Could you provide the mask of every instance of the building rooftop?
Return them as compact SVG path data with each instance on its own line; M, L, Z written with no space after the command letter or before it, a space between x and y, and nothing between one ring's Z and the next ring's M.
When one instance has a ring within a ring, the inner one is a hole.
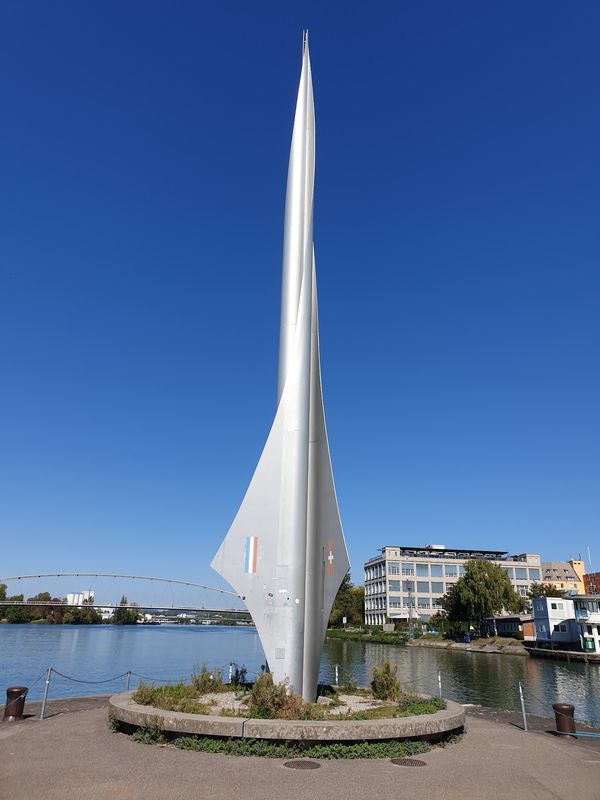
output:
M462 559L467 560L477 558L482 558L490 560L525 562L528 554L509 555L507 551L499 551L487 549L457 548L451 548L440 545L410 546L388 545L381 548L381 554L368 559L367 564L383 560L385 556L385 551L394 550L399 551L399 557L430 558L455 559Z

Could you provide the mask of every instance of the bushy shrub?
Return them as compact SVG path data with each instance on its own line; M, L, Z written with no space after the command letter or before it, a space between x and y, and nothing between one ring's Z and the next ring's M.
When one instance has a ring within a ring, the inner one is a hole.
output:
M132 696L132 702L144 705L152 705L155 687L142 681L141 680Z
M274 684L272 673L264 672L256 678L251 690L248 704L249 712L253 717L262 718L295 719L312 718L304 715L312 713L308 706L304 704L301 698L292 693L288 693L288 686L284 683Z
M371 687L373 695L376 699L387 701L392 700L398 700L402 694L402 689L401 685L397 679L397 667L392 665L388 660L381 665L373 668L373 679L371 683Z
M213 692L218 692L222 691L223 687L222 675L220 670L209 671L205 664L201 666L200 672L196 666L191 676L191 683L195 691L200 694L205 694Z

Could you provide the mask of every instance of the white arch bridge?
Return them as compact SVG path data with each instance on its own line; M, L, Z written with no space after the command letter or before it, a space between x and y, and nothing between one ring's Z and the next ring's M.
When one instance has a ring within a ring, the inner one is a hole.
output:
M113 610L119 608L135 609L140 612L182 612L203 620L251 623L251 618L240 597L234 592L191 581L155 576L92 572L55 572L14 576L0 577L0 583L7 584L6 599L0 601L0 616L3 607L71 607ZM68 579L71 599L63 596L64 590L59 593L50 590L43 582L50 579L55 587L58 580ZM143 598L127 601L121 589L128 580L136 593L137 585L142 587ZM23 589L23 582L37 582L38 595L26 598ZM77 601L77 595L83 595L91 591L94 597ZM45 592L51 594L51 599L39 599L39 595ZM91 583L106 583L98 590ZM115 585L120 587L116 593L121 595L121 600L116 600ZM85 590L81 588L81 581L85 579ZM24 599L10 599L11 596L20 598L21 593ZM157 587L162 590L157 594ZM112 586L106 584L112 582Z

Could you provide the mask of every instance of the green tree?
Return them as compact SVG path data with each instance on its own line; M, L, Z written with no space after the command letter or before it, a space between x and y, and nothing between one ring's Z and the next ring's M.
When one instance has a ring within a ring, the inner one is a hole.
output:
M129 609L124 607L128 604L127 597L123 595L121 599L119 607L115 609L112 622L113 624L122 625L137 624L138 612L134 609Z
M479 630L483 629L485 620L504 610L513 613L524 611L526 601L515 592L505 571L498 565L484 559L475 559L465 563L465 573L442 599L441 604L450 623L456 624L461 623L474 624Z
M359 625L363 623L364 619L364 587L355 587L350 580L350 575L348 572L342 582L335 598L329 620L329 625L333 627L339 627L343 625L343 618L346 617L347 624L354 625Z
M532 599L538 597L562 597L563 592L552 585L553 584L535 582L531 584L528 594L528 597Z
M37 601L42 602L49 602L52 600L51 596L49 592L41 592L32 597L28 598L28 602L33 602Z
M6 600L6 595L7 585L3 583L0 583L0 601L2 601Z

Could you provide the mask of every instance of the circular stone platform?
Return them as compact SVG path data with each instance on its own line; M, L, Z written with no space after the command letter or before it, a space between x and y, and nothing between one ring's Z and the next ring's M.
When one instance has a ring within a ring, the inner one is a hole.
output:
M191 735L288 741L296 740L337 742L342 741L372 741L394 739L422 739L434 741L450 733L459 731L464 727L465 711L461 705L446 699L447 708L432 714L373 720L335 720L319 721L259 719L202 715L170 711L134 703L132 699L133 691L110 697L109 712L114 719L126 724L141 727L153 725L166 732Z

